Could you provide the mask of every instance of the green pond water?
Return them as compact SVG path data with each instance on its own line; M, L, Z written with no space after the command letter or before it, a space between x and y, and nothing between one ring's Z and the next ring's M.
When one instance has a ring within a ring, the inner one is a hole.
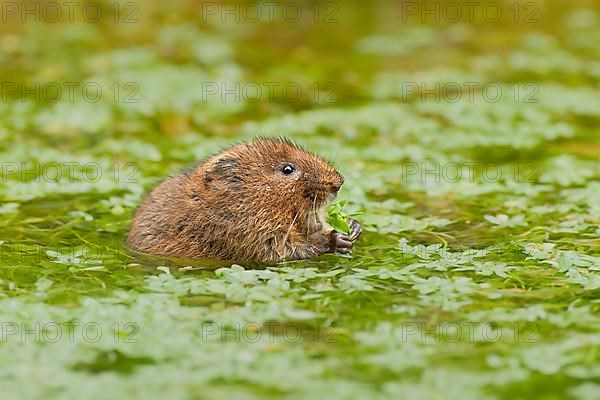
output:
M315 399L599 399L600 368L600 8L593 1L501 1L469 6L462 2L368 2L225 3L176 0L165 2L19 3L3 2L0 29L0 391L5 399L159 399ZM235 142L259 135L288 137L333 161L347 179L340 193L348 213L359 211L364 230L351 258L330 254L313 260L241 267L230 263L155 258L130 254L123 243L134 211L146 192L163 179Z

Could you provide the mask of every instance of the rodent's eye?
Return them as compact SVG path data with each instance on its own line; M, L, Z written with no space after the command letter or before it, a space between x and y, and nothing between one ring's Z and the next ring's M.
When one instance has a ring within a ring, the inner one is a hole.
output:
M294 166L293 166L289 164L286 164L281 167L281 172L286 175L288 175L292 174L295 170Z

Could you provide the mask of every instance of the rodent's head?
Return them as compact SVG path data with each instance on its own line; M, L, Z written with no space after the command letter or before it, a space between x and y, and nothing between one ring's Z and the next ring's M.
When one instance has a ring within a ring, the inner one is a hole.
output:
M286 139L258 138L246 143L237 144L213 157L205 163L204 176L205 183L234 196L238 194L248 198L261 198L269 205L277 205L300 212L306 212L320 208L333 199L344 182L344 178L331 164L290 141Z

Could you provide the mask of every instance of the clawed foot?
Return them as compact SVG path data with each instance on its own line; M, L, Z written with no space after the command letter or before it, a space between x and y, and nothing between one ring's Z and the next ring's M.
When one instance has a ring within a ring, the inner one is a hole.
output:
M332 238L331 249L333 252L337 252L343 254L350 254L353 246L353 243L347 233L332 231Z
M351 232L349 236L351 241L354 242L359 238L362 232L362 227L358 221L352 218L348 219L348 223L351 229Z
M351 233L349 234L341 232L332 231L331 236L331 251L343 254L350 254L353 248L353 244L359 237L362 231L362 228L359 222L353 219L349 219L348 223L351 229Z

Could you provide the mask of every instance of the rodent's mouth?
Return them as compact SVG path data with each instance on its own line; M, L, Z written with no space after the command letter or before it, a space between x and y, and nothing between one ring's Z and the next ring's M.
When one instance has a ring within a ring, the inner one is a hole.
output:
M337 195L337 191L335 192L321 191L311 192L307 194L306 198L313 203L316 208L318 208L331 202L335 199Z
M336 197L341 185L327 183L315 182L309 182L307 190L305 193L305 197L310 201L312 208L320 208L324 206L333 201Z

